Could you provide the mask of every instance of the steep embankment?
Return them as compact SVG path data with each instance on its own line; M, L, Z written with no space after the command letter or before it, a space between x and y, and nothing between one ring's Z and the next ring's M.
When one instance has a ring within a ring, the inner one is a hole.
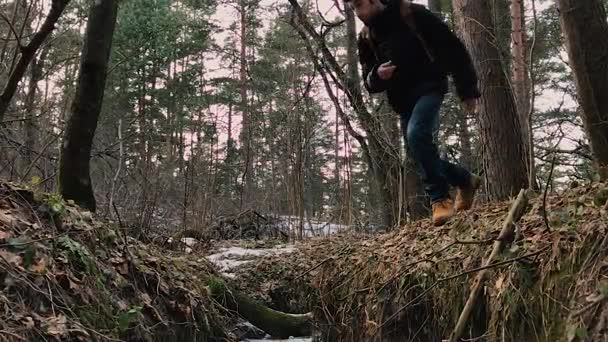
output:
M246 264L235 275L242 290L265 301L277 309L313 310L320 330L328 340L358 341L438 341L449 338L453 331L469 296L480 267L490 254L512 203L502 203L479 207L461 215L448 226L442 229L432 228L428 221L417 222L396 232L364 240L359 236L343 235L301 243L293 254L286 256L270 256L254 264ZM515 233L500 238L504 247L488 268L488 279L483 282L464 330L464 337L478 341L604 341L608 339L608 186L603 183L569 190L559 196L550 196L545 203L542 197L532 199L515 226Z
M203 257L184 256L155 248L124 236L119 227L93 220L91 215L63 202L57 196L43 195L36 199L33 192L7 184L0 185L0 340L16 341L55 340L102 340L223 341L229 338L225 328L229 320L224 309L209 297L208 279L216 273Z

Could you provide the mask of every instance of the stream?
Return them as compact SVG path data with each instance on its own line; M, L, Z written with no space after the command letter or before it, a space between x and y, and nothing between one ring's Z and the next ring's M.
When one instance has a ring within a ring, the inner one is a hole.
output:
M244 264L252 262L259 258L269 255L276 254L289 254L295 251L297 249L292 245L280 245L272 248L252 249L234 246L221 248L217 253L205 257L216 266L223 276L233 278L236 276L232 272L234 269ZM247 339L241 340L250 342L271 341L307 342L313 342L313 337L300 337L296 338L292 337L288 339L274 339L267 335L267 336L261 339ZM252 326L249 322L245 322L244 326Z

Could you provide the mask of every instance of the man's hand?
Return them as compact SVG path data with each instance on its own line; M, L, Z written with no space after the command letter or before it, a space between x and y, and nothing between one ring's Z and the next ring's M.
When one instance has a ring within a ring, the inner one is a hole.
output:
M388 80L393 77L392 76L396 67L397 66L392 65L392 64L391 60L387 62L382 64L378 67L377 72L378 75L380 79L384 80Z
M464 113L473 114L477 114L478 110L478 99L476 98L469 98L471 99L467 99L462 102L462 109L466 112Z

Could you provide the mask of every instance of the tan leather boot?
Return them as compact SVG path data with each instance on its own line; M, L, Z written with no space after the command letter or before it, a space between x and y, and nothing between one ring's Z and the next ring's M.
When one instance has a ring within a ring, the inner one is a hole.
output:
M433 203L432 206L432 212L433 210L432 219L434 226L440 226L446 223L449 219L453 217L455 213L453 201L450 199L446 199L441 201Z
M470 184L464 187L458 187L456 196L455 205L455 209L458 211L468 210L472 207L474 200L475 193L481 184L481 178L478 176L473 174L471 177Z

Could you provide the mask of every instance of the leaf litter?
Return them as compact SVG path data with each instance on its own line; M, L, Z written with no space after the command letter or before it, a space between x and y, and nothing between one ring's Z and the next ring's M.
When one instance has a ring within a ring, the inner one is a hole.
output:
M488 255L511 203L505 202L482 205L459 215L444 228L434 228L428 220L417 221L390 233L362 238L361 234L344 234L297 243L295 251L289 255L268 255L255 262L240 265L235 271L235 282L241 290L279 310L313 311L322 336L331 341L441 341L450 335L463 308L476 273L467 271L477 268ZM531 199L525 214L516 225L515 234L498 261L501 265L493 268L469 326L467 339L478 341L599 341L608 339L608 202L607 198L608 184L597 183L566 190L561 194L548 197L544 204L542 196ZM545 212L550 223L548 230L544 218Z
M113 223L96 220L92 215L51 195L38 194L13 184L0 183L0 341L26 340L31 341L114 341L118 340L141 341L189 340L204 341L231 341L236 339L229 333L228 324L237 318L210 298L207 288L206 278L217 274L212 265L202 257L194 255L186 256L143 243L131 238L121 238L120 228Z

